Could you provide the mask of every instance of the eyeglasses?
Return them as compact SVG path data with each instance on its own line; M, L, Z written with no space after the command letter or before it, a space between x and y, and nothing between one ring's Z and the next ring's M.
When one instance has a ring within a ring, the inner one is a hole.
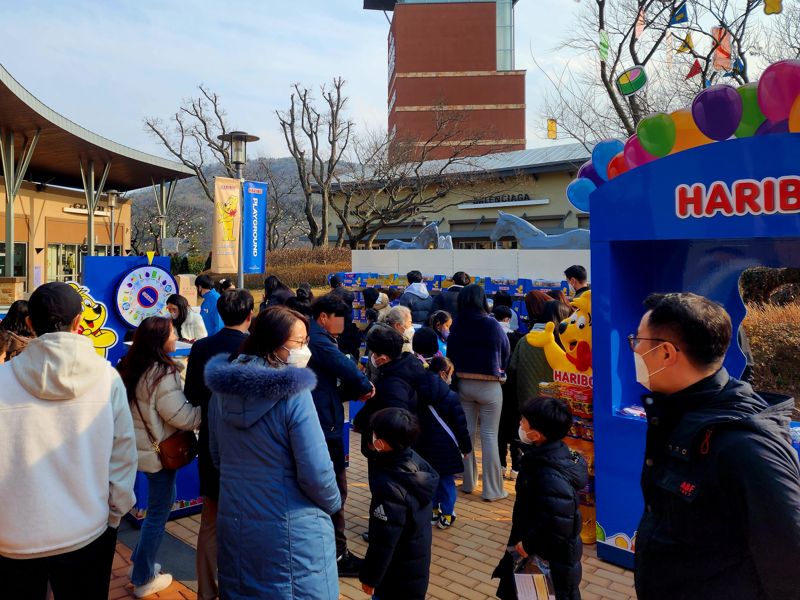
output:
M305 338L301 340L293 339L288 339L286 343L291 342L292 342L303 345L304 346L308 345L310 340L310 337L305 337Z
M638 346L640 341L655 341L674 344L673 345L678 353L680 350L671 340L660 338L652 338L638 337L634 334L629 334L627 337L631 350L635 350Z

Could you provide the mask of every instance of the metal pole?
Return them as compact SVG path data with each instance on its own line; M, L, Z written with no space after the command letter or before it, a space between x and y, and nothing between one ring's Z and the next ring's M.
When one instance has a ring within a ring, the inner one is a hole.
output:
M238 264L238 269L237 286L240 290L244 288L243 257L244 251L244 240L243 236L244 232L244 200L243 177L243 164L237 162L237 178L239 179L240 191L240 202L239 211L240 215Z
M95 177L94 162L92 159L89 163L89 189L85 190L88 203L88 209L87 252L87 256L93 256L95 251L94 216L95 182Z
M167 235L167 225L168 191L166 187L166 180L162 177L160 185L160 227L161 249L161 254L166 255L164 248L164 240Z
M115 237L114 232L115 234L114 225L114 208L113 204L110 200L109 203L110 217L111 239L110 256L114 257L114 247Z
M13 262L14 254L13 250L14 230L14 197L13 193L16 177L14 159L14 136L13 132L4 133L0 142L2 145L3 172L5 180L6 194L6 223L4 273L5 277L11 277L14 275Z

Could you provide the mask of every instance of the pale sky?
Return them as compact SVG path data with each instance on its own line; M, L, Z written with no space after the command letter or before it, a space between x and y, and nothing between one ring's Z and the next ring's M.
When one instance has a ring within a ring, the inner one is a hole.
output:
M362 0L196 0L188 1L165 0L0 0L0 37L3 41L0 62L22 85L52 109L92 131L142 151L165 156L165 151L143 130L143 118L150 116L168 117L202 82L221 96L231 125L262 137L247 154L279 157L288 155L273 111L287 107L292 82L317 86L337 75L346 79L350 116L360 129L386 129L387 108L386 90L387 70L386 43L388 24L382 12L362 10ZM538 101L544 80L531 60L531 48L545 68L555 66L558 57L551 51L565 35L579 4L571 0L520 0L516 8L516 68L527 69L527 134L529 147L545 145L545 126Z

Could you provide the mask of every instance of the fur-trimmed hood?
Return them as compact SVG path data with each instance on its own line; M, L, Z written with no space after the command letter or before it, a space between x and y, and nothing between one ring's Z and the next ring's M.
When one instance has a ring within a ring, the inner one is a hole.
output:
M221 418L239 429L247 429L257 422L279 402L287 400L305 391L310 392L316 385L316 377L310 369L289 367L277 369L271 367L261 358L242 355L230 363L223 354L210 360L205 370L205 383L220 403L220 412Z

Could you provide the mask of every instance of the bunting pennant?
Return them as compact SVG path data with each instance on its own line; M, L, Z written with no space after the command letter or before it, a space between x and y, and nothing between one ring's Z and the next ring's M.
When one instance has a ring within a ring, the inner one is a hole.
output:
M781 13L783 8L782 4L782 0L765 0L764 9L764 13L768 15Z
M557 139L557 121L554 119L547 119L547 138L553 140Z
M686 81L698 75L702 72L702 68L699 59L695 59L695 60L691 67L689 72L685 78Z
M684 24L688 23L688 12L687 3L688 2L684 1L677 7L670 20L669 25L672 26Z
M694 50L694 45L691 33L690 31L682 41L680 45L677 50L678 53L685 53Z
M639 39L642 35L646 26L645 18L644 7L641 7L639 12L636 23L635 28L635 39Z
M730 71L732 68L732 51L731 47L730 34L726 28L722 27L712 27L711 34L715 44L715 48L713 56L713 69L723 71Z
M599 33L600 38L599 43L599 51L600 57L602 61L607 62L609 55L609 37L607 31L603 30L600 30Z

